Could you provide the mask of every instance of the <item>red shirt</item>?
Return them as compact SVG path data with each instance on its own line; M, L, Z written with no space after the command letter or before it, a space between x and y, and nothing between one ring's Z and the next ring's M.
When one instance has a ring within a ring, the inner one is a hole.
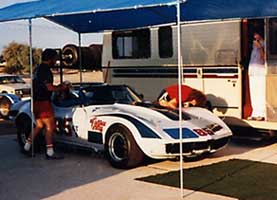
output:
M177 101L177 103L179 99L178 90L178 85L172 85L170 86L165 89L171 99L175 98ZM181 85L181 95L182 93L181 100L182 102L186 102L192 90L192 88L188 86L184 85Z

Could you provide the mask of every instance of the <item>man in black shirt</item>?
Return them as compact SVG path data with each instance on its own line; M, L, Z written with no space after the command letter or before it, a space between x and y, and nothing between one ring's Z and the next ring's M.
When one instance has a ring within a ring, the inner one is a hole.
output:
M59 159L64 158L53 151L53 145L52 136L56 127L53 108L51 102L51 96L53 91L59 91L67 89L65 85L61 85L57 86L53 85L53 75L50 69L50 67L54 66L56 62L58 57L57 52L53 49L45 49L42 54L42 61L40 65L35 69L33 81L33 101L34 114L36 121L36 126L33 131L33 138L35 138L40 131L44 128L46 129L45 135L47 151L46 152L46 159ZM27 140L24 147L24 152L26 153L30 152L32 141L31 135Z

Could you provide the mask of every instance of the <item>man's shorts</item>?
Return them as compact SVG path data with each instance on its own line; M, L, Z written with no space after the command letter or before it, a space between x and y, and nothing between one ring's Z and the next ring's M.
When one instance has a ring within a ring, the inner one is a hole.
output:
M34 101L33 105L34 113L36 119L46 118L50 118L54 117L54 113L52 105L50 101Z

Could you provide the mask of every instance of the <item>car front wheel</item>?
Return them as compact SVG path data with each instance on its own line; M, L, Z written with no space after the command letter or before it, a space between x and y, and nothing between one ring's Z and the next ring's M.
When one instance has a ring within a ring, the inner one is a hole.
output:
M9 115L9 111L11 106L11 102L8 98L4 96L3 98L3 95L0 99L0 116L5 119L8 119Z
M122 125L116 125L109 129L106 137L105 148L109 161L113 167L122 169L131 168L135 167L142 163L142 162L144 158L144 154L137 144L129 129Z
M21 148L23 148L26 142L26 139L30 136L31 132L31 118L28 116L23 114L19 116L18 116L16 120L16 124L17 140L20 147ZM43 150L45 150L45 142L44 135L40 133L36 138L34 142L34 148L35 152L39 152Z

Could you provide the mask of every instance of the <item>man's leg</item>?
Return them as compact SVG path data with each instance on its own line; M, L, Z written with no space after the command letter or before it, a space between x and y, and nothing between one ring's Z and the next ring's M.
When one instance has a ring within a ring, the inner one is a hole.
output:
M56 125L54 117L49 117L51 118L45 118L44 121L45 126L46 130L45 136L46 140L46 148L47 146L46 157L48 159L62 159L63 157L63 156L58 154L54 152L53 145L53 135L56 128Z
M52 156L54 154L53 147L53 134L56 127L54 118L52 117L48 118L43 119L45 126L46 131L45 134L46 144L47 150L46 154L49 156Z
M24 146L24 150L26 151L30 151L32 143L33 143L32 138L34 141L36 137L43 127L43 121L40 119L36 119L36 126L37 127L33 128L33 137L31 132L28 138Z

